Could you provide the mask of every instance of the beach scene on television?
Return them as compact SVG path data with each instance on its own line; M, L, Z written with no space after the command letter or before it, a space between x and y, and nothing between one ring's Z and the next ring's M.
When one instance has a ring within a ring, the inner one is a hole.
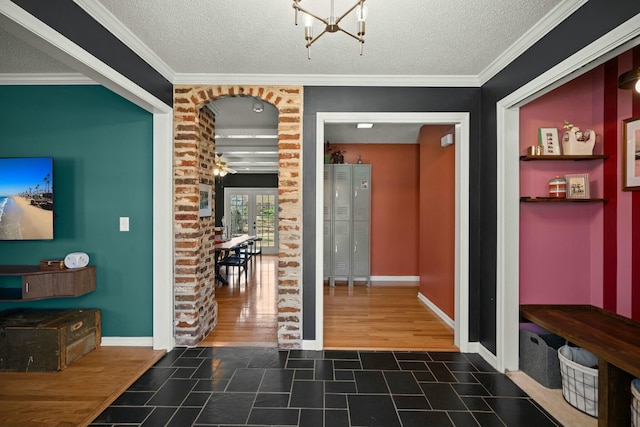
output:
M52 158L0 158L0 240L46 240L53 239L53 163Z

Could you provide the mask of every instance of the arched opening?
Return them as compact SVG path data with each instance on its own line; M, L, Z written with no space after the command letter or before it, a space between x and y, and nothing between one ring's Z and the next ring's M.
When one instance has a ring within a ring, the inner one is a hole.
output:
M200 115L213 113L215 125L214 146L214 170L213 199L215 224L216 264L214 291L218 309L216 327L198 345L205 346L256 346L277 347L278 316L277 311L278 220L278 109L272 104L254 96L224 96L206 104ZM244 240L244 249L227 249L228 245Z
M218 309L213 285L214 275L214 256L215 216L199 217L199 183L214 184L215 150L215 114L203 106L222 97L247 96L258 98L275 106L278 111L278 224L277 233L279 239L277 277L278 346L282 348L299 348L301 341L301 261L302 184L301 163L302 113L302 87L245 86L175 86L174 91L174 318L176 344L181 345L196 345L216 327Z

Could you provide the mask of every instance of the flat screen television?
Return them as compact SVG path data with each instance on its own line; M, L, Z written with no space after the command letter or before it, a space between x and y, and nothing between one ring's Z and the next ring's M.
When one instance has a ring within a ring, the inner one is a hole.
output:
M49 157L31 157L29 158L0 158L0 240L53 240L54 197L53 186L53 159Z

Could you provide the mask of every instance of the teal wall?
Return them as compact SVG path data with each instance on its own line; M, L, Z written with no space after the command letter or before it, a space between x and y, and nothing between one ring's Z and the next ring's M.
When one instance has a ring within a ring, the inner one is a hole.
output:
M54 214L54 241L0 241L0 264L38 264L41 259L62 259L68 253L78 251L87 252L97 272L97 288L95 292L75 298L50 299L34 302L0 303L0 310L22 307L57 308L95 308L101 310L103 336L152 337L152 230L153 116L101 86L0 86L0 157L53 157ZM122 215L130 218L130 232L119 232L119 219ZM18 278L0 278L0 286L19 286Z

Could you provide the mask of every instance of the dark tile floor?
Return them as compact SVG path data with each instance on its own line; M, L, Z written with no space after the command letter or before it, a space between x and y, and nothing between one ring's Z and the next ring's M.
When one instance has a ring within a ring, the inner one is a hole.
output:
M477 354L430 352L374 351L314 351L255 348L207 348L175 348L148 371L93 422L91 427L154 426L261 426L348 427L352 426L409 427L469 426L558 427L559 423L543 410L505 375L498 373Z

